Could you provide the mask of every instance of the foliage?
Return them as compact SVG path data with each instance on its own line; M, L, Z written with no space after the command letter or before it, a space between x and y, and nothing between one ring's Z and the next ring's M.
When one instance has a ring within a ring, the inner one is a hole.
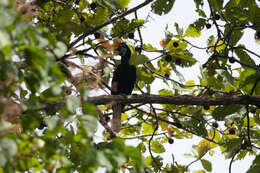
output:
M117 47L122 40L128 43L132 53L131 61L137 68L137 80L135 90L138 93L154 94L153 83L160 81L161 87L157 94L172 96L184 95L228 98L235 95L260 95L260 78L259 67L256 60L260 55L251 51L241 39L248 29L255 31L255 40L260 39L260 8L255 0L242 1L230 0L225 3L221 0L194 0L199 18L186 29L175 23L175 31L165 28L165 37L160 40L161 48L154 47L154 43L143 43L141 31L149 19L127 18L128 13L140 10L146 5L151 5L151 11L157 15L165 15L174 9L175 0L163 0L145 1L130 12L127 7L131 1L113 0L88 1L84 0L34 0L27 2L20 0L0 0L0 144L0 172L93 172L103 167L108 172L126 171L135 172L190 172L189 166L196 161L200 161L202 169L195 172L212 172L212 163L204 158L205 155L214 155L214 148L219 147L226 158L233 158L231 162L242 159L249 155L255 159L247 172L253 173L258 171L260 166L258 150L260 146L260 130L259 105L232 104L218 105L193 105L151 104L126 106L126 110L122 115L122 131L114 138L109 131L109 120L111 116L111 104L95 106L87 100L93 91L101 90L108 92L113 69L119 62L117 58ZM200 137L201 141L193 147L191 156L195 159L191 164L182 165L172 156L171 162L163 160L161 154L167 152L166 142L174 146L174 139L191 139L195 136ZM180 69L193 67L200 59L193 56L193 49L204 51L208 53L207 61L202 65L198 83L194 80L186 81ZM200 37L204 31L211 28L213 32L209 38L206 47L192 44L190 40ZM138 139L133 146L127 144L127 139ZM128 33L138 33L138 37L131 38ZM211 9L209 13L203 10L207 5ZM177 80L170 77L174 74ZM157 57L151 57L158 53Z

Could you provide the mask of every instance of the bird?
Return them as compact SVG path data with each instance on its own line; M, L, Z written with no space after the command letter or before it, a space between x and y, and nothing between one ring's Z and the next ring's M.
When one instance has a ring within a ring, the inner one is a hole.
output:
M131 56L131 51L130 49L125 42L120 43L120 44L118 48L119 54L121 57L121 63L118 65L113 74L112 82L111 87L111 94L114 95L121 95L119 94L129 95L131 94L135 84L136 80L136 68L134 65L130 65L129 63ZM111 124L111 129L116 133L120 132L121 126L121 112L122 112L125 105L117 103L112 105L113 113Z

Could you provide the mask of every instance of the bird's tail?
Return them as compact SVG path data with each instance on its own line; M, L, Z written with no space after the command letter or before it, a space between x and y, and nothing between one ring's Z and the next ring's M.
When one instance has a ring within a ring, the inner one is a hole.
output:
M121 126L121 118L122 106L119 104L114 104L112 107L113 111L113 115L111 125L112 130L117 133L120 132Z

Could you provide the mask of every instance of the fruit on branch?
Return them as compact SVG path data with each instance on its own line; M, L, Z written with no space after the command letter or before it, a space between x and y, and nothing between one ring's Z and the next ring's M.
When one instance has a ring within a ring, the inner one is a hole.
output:
M217 122L213 122L212 125L214 128L218 128L219 126Z
M234 63L236 62L236 59L233 57L229 57L229 62L233 64Z
M209 110L210 108L210 106L209 105L205 105L202 107L206 110Z
M221 16L219 14L215 14L215 20L219 20Z
M173 45L176 49L179 45L178 42L174 41L176 42L173 42Z
M134 39L134 33L132 32L128 34L128 38L130 39Z
M230 135L234 135L235 133L235 129L236 128L232 127L228 130Z
M177 65L181 65L182 61L180 58L176 58L175 61L176 66Z
M80 19L81 22L84 22L85 20L84 16L81 16Z
M90 5L90 7L93 11L94 10L97 8L97 4L94 2L93 1Z
M169 73L165 73L164 77L167 79L169 79L170 75Z
M173 144L174 143L174 139L170 138L168 138L168 142L169 144Z
M206 26L207 29L210 29L211 28L211 24L207 23Z
M182 124L178 122L175 122L172 124L178 128L183 128Z
M166 54L165 59L167 62L171 62L172 60L172 56L168 54Z

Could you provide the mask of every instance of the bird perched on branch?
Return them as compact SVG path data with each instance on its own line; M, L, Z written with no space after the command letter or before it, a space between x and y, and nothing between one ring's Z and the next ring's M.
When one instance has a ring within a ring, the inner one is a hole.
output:
M130 95L134 87L136 79L136 68L134 65L130 65L129 63L131 55L131 51L129 47L125 43L121 43L118 48L119 54L121 57L121 62L118 66L114 72L112 81L111 92L112 95L118 95L123 94ZM117 103L112 106L113 111L113 115L111 125L112 130L115 132L119 132L121 127L121 113L125 105L119 104L121 103Z

